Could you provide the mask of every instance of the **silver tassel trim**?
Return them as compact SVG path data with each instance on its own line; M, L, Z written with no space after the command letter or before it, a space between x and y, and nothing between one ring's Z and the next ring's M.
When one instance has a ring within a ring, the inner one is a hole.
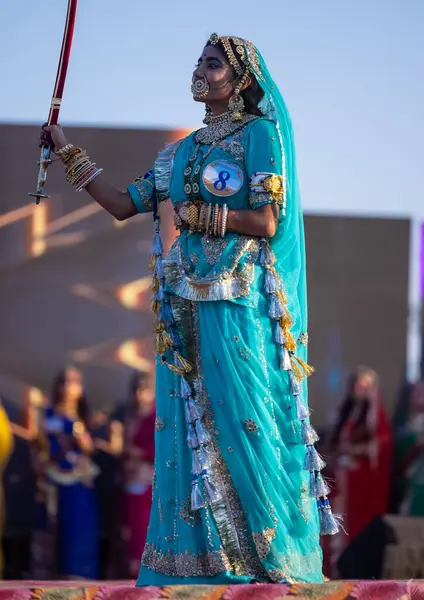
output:
M156 257L162 256L163 252L163 248L162 241L160 236L159 227L159 220L155 221L155 233L151 249L151 256L158 256Z
M311 473L311 486L310 493L311 497L317 498L326 497L331 491L320 472Z
M266 265L272 266L275 262L276 261L275 256L269 245L269 243L265 240L263 240L261 245L260 258L260 264L263 266L268 266Z
M193 475L192 483L191 498L191 508L193 511L198 510L205 507L205 503L200 490L197 476Z
M284 307L282 303L279 298L274 295L270 297L269 306L269 317L275 320L279 320L284 315L285 311Z
M158 275L157 276L161 282L164 278L164 273L163 260L161 255L157 257L157 262L154 271L154 275Z
M175 322L171 306L169 302L162 302L159 309L159 314L158 316L160 321L161 321L168 327L174 324Z
M173 162L175 154L181 144L181 140L170 144L159 153L154 165L153 171L154 171L155 186L158 202L166 200L169 196L169 189L172 172Z
M203 486L209 502L211 504L218 502L223 498L219 491L216 487L210 480L206 470L205 469L202 473Z
M290 371L291 369L291 362L290 355L287 349L283 346L281 346L280 353L280 368L281 370Z
M193 448L192 453L192 474L194 475L198 475L203 471L203 467L200 461L200 458L197 450Z
M189 424L188 427L187 441L189 448L194 449L198 447L199 443L197 437L195 428L193 424Z
M326 497L322 500L318 500L318 505L320 525L320 531L321 535L333 535L337 534L340 530L341 517L337 515L333 515L329 501Z
M176 243L164 261L164 270L166 274L166 280L167 288L174 294L188 300L197 302L226 300L248 296L250 290L250 286L254 279L255 268L253 264L247 264L239 271L235 270L231 276L225 279L220 279L197 281L188 276L185 272L182 263L180 243ZM250 248L246 245L246 251Z
M182 344L182 342L181 338L175 328L175 324L174 326L170 326L168 329L168 332L171 338L174 347L177 348L181 348Z
M184 400L185 399L189 398L192 394L191 387L184 376L181 376L181 396Z
M279 322L277 322L276 325L274 333L274 339L275 343L280 345L284 345L286 341L283 330Z
M204 412L193 400L191 397L186 400L185 408L186 418L187 423L194 423L202 417ZM198 438L199 438L198 432L197 434Z
M203 426L199 418L195 422L195 426L197 439L200 445L201 444L207 444L210 440L210 436Z
M321 471L326 465L325 461L322 458L317 451L315 447L311 445L312 446L308 446L307 451L305 457L304 464L303 468L308 471Z
M313 445L319 441L319 437L315 430L305 421L302 421L301 426L301 431L302 441L304 445L309 446Z
M152 296L153 301L158 302L162 302L164 299L164 292L163 287L164 286L160 285L158 291Z
M265 289L267 293L267 294L271 295L276 293L279 289L278 283L272 271L268 268L266 268L265 275Z
M310 412L308 408L303 402L299 396L298 394L296 397L296 404L297 418L302 421L307 419L310 415Z
M296 379L295 375L292 370L289 370L290 389L290 393L295 396L299 395L301 392L301 386L300 382Z
M199 451L199 460L202 466L202 470L207 468L209 464L208 455L207 457L207 452L203 445L200 445Z

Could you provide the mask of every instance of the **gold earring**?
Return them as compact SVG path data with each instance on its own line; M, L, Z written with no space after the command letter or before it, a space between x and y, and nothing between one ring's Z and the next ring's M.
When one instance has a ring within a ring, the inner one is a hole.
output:
M235 87L234 92L229 101L228 109L231 115L231 119L234 121L239 121L243 119L243 115L245 106L244 100L240 93L244 85L247 81L249 77L249 69L245 69L243 73L237 86Z
M228 109L230 113L232 121L239 121L243 119L244 108L245 106L244 101L242 97L238 91L234 91L236 92L232 95L229 101Z

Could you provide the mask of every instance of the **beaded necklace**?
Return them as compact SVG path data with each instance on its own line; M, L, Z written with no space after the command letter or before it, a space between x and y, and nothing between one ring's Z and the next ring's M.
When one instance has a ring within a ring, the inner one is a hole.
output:
M207 123L212 123L207 127L199 131L195 134L196 146L194 152L190 157L187 165L184 171L184 190L187 196L188 201L199 203L201 201L199 197L200 187L200 174L202 167L213 150L221 141L240 130L244 128L247 123L257 117L253 115L247 115L242 123L237 123L231 122L229 112L222 115L218 115L214 117L209 116ZM198 163L195 168L193 168L198 156L201 144L209 143L205 139L210 139L210 147ZM201 134L201 132L207 132L210 128L214 130L206 136Z

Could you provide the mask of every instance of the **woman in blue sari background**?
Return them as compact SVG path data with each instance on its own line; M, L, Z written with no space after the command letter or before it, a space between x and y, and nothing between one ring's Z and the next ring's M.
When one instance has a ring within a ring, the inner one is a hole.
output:
M88 431L88 407L84 392L81 372L72 367L67 367L59 372L53 382L50 406L46 409L40 431L45 437L45 446L46 451L44 469L47 493L47 511L53 521L57 552L57 571L60 577L94 579L98 578L99 533L97 500L94 485L94 479L98 472L90 457L93 449L91 437Z
M307 311L304 236L291 121L282 98L257 48L245 39L212 35L202 52L193 75L192 88L194 100L206 103L205 127L161 151L152 170L121 192L105 181L83 150L68 143L60 126L43 129L42 140L52 141L66 168L68 182L87 192L120 221L139 213L154 212L155 234L151 260L157 353L157 398L155 474L150 524L137 585L162 585L184 583L244 583L252 581L322 582L322 560L318 533L334 534L339 529L327 498L328 488L320 473L324 464L314 447L317 437L309 422L305 377L313 371L307 364ZM161 254L159 204L169 198L173 204L178 237L166 259Z

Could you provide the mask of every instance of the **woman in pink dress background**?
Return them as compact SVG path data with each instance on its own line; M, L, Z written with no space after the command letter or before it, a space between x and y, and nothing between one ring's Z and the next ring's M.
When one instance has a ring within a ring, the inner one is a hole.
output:
M153 465L154 459L155 401L150 375L138 372L132 376L130 383L130 402L123 412L122 418L124 427L123 454L123 537L125 542L128 565L131 578L137 578L141 558L144 548L149 520L152 497ZM161 425L157 422L156 427Z

